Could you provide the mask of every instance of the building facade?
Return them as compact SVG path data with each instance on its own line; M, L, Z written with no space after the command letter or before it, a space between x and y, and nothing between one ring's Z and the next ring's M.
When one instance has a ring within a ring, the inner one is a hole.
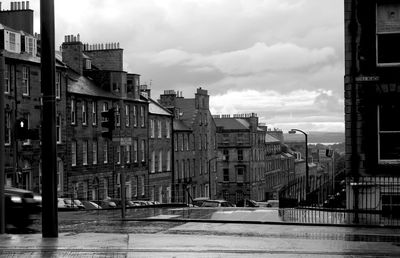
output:
M346 174L350 179L347 188L347 208L352 209L368 209L392 211L394 209L398 212L398 195L397 182L400 166L400 124L398 118L400 114L400 57L397 47L400 42L400 4L396 1L374 0L361 1L357 0L345 0L345 114L346 136Z

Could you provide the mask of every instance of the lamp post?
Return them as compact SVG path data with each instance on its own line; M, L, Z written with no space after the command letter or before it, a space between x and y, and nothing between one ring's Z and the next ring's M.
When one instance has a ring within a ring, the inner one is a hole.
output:
M211 191L212 193L211 188L211 161L212 161L218 158L218 156L214 157L208 160L208 169L209 181L208 179L209 183L209 199L211 199Z
M308 135L304 131L297 129L291 129L289 132L289 134L296 134L294 133L299 132L303 134L304 134L305 138L305 153L306 171L306 194L305 199L307 203L308 199L308 196L310 188L309 185L309 173L308 156Z

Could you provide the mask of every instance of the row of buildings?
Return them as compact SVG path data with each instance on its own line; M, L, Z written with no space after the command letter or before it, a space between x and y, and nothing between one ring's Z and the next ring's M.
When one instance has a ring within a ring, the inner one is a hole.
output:
M283 153L280 148L283 140L282 131L270 130L259 122L256 114L224 115L213 116L210 112L208 91L201 88L196 89L194 98L184 98L181 93L167 89L156 101L151 95L150 89L140 83L140 75L123 71L123 50L118 43L83 44L79 35L66 35L56 59L56 98L57 161L58 195L82 199L99 200L107 197L120 198L121 183L125 184L127 198L153 200L163 203L174 202L187 202L196 197L222 198L234 202L244 198L259 200L276 199L279 188L295 176L295 157L289 153ZM29 128L41 130L42 100L40 76L40 35L33 34L33 11L21 4L22 8L13 8L9 10L0 10L0 80L5 93L5 168L6 184L41 192L41 163L40 140L19 140L15 138L14 125L19 118L27 119ZM112 139L103 138L101 122L105 119L100 113L111 108L115 110L115 126ZM125 173L125 182L121 182L121 173Z

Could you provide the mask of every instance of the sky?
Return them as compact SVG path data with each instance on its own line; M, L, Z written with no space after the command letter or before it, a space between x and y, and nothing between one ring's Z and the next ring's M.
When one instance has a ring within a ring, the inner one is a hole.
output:
M193 98L197 88L207 89L210 96L210 109L212 114L233 114L256 113L260 122L272 128L278 128L285 131L296 128L306 131L344 132L344 98L343 94L344 60L344 18L343 1L335 0L72 0L55 0L56 38L56 46L60 46L66 35L79 35L82 42L91 44L100 43L119 42L124 51L124 71L141 74L141 83L150 86L153 99L158 99L164 90L182 91L185 98ZM30 5L35 11L35 31L39 32L39 0L31 0ZM3 1L3 8L8 7L8 1Z

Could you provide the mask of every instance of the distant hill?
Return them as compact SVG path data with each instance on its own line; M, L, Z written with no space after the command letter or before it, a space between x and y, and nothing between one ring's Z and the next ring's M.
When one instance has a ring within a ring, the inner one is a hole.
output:
M345 136L344 132L308 132L308 143L341 143L345 141ZM300 133L297 132L296 134L289 134L285 133L284 136L284 140L285 142L289 142L304 141L304 135Z

